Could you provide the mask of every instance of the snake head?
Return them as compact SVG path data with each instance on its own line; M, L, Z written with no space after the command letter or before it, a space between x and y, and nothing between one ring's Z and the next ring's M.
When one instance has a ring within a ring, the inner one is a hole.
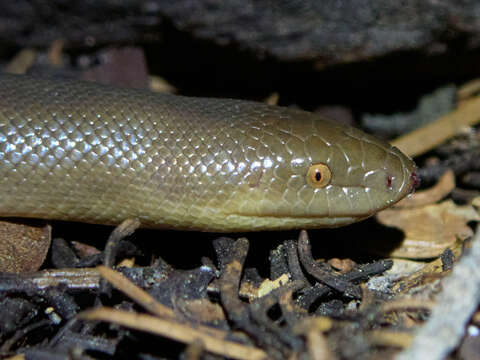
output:
M256 128L247 138L260 139L261 144L250 157L250 163L256 163L255 177L252 170L245 179L250 177L249 188L243 194L235 215L255 218L255 224L261 228L262 224L275 222L278 228L306 228L335 227L362 220L395 203L412 192L419 183L414 162L399 150L387 143L352 127L341 126L321 118L314 114L289 109L288 113L267 115L263 117L263 125Z

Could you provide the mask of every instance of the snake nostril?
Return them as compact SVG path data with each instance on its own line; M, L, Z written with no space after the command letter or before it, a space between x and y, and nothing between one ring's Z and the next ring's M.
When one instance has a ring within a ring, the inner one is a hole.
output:
M413 191L419 186L421 182L420 178L417 174L416 172L411 172L410 176L411 188L412 193Z

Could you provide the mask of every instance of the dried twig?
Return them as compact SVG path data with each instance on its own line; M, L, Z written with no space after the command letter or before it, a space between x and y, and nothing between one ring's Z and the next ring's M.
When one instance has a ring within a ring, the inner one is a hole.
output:
M463 102L461 107L454 111L425 126L411 132L394 140L391 144L397 147L405 153L412 157L420 155L432 149L441 144L448 139L458 134L463 127L475 125L480 121L480 97L476 97Z
M218 338L205 333L204 331L193 328L188 325L171 320L157 318L149 315L135 313L103 307L90 310L84 312L78 315L81 319L114 323L134 329L145 331L189 344L200 341L204 344L206 350L223 356L237 359L254 360L267 359L266 353L259 349L251 346L248 346Z
M173 310L163 305L153 298L152 296L136 285L123 275L116 271L102 266L99 270L106 280L111 284L131 298L134 301L155 315L165 318L175 320L175 314ZM197 330L207 334L221 338L227 337L228 333L222 330L200 325L196 325Z
M324 284L348 297L357 298L361 298L361 289L356 285L352 284L341 274L336 274L333 272L321 268L311 255L311 247L307 232L303 229L300 233L298 243L298 254L303 266L304 266L308 273Z
M99 266L98 270L103 277L111 284L141 305L147 310L156 315L163 318L174 318L175 316L173 310L163 305L154 299L152 296L142 289L134 284L122 274L104 266Z

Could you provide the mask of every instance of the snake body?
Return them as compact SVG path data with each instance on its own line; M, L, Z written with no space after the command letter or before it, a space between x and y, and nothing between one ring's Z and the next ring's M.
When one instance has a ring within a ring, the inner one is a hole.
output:
M0 216L45 218L107 224L117 224L128 218L138 218L145 227L211 231L241 231L328 227L344 225L367 217L399 200L411 192L416 182L415 167L410 159L388 144L351 127L337 125L309 112L241 100L198 98L156 94L145 90L125 89L69 80L41 79L23 76L0 75ZM328 167L332 178L323 188L312 187L305 178L310 166L319 163Z

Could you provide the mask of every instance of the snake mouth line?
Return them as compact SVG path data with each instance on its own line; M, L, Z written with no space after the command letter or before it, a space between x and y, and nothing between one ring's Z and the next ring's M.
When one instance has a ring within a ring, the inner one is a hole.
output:
M233 214L224 219L228 222L230 221L233 223L244 222L250 224L250 228L252 231L270 228L269 224L275 224L275 229L280 230L306 229L329 228L333 228L343 226L363 220L374 214L370 214L366 216L358 217L346 216L348 217L323 217L301 216L297 217L287 216L253 216Z
M313 221L325 219L331 219L329 220L338 219L357 219L359 220L367 218L375 214L377 212L373 212L369 214L340 214L332 216L326 216L321 215L317 216L308 215L274 214L257 214L239 213L235 213L225 214L226 218L233 216L240 217L249 218L256 219L254 218L263 219L271 218L278 219L287 219L291 220L300 219Z
M313 215L309 214L301 215L284 214L278 213L273 214L269 213L260 214L256 213L239 213L241 212L225 213L224 216L227 217L232 216L255 218L263 218L286 219L301 219L315 221L315 220L330 219L356 219L356 221L362 220L374 215L378 212L390 207L400 201L403 198L399 198L391 201L383 206L365 212L359 213L338 213L326 215Z

